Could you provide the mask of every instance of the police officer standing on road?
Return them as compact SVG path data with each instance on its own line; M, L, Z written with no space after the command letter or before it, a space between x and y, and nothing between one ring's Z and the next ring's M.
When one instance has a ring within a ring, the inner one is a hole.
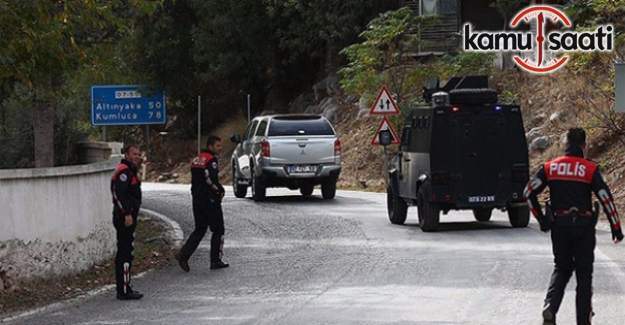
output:
M598 197L610 223L614 243L620 242L623 238L618 214L610 191L594 162L584 159L584 152L586 145L586 134L580 127L568 130L566 154L544 164L530 181L524 191L532 212L539 222L541 230L545 232L551 230L551 234L555 265L546 297L543 312L544 324L555 324L555 317L563 298L565 288L574 270L577 278L576 301L577 325L591 325L592 311L592 279L595 244L596 246L595 227L598 216L597 208L593 211L591 201L591 191ZM549 185L551 206L547 206L546 213L542 212L537 196L544 190Z
M136 227L138 214L141 203L141 184L138 174L138 169L142 162L141 153L138 147L134 145L128 145L123 149L124 157L117 166L111 180L111 190L113 201L113 223L116 230L117 242L117 251L115 259L115 273L116 281L117 299L122 300L135 300L140 299L144 296L130 287L131 269L133 257L132 253L133 249L134 232Z
M190 271L188 260L195 251L209 227L212 233L210 251L211 269L218 269L230 266L222 261L223 248L224 222L221 202L225 194L225 190L219 182L219 177L218 156L222 150L222 140L216 136L209 136L207 140L207 149L201 152L199 156L194 159L191 166L192 182L191 193L192 191L193 211L195 223L195 228L180 251L175 257L178 261L180 267L186 272Z

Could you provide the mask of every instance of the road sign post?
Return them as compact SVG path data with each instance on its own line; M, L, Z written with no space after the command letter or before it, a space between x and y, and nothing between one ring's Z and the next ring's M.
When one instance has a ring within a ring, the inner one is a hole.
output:
M387 146L391 144L393 136L390 129L385 129L387 130L380 130L379 133L379 142L383 147L384 163L383 165L384 171L388 170L388 155ZM384 178L386 187L388 187L388 178L385 176Z
M386 86L382 86L373 104L370 109L370 115L383 115L384 117L375 134L371 142L372 145L383 145L383 163L385 184L388 186L387 172L388 168L388 157L387 146L391 144L399 144L399 138L393 128L392 125L386 116L389 115L396 115L400 114L400 109L391 95Z
M251 118L251 95L249 94L247 94L247 117L248 123L250 122Z
M198 104L198 118L197 137L197 155L199 156L201 149L201 96L198 96L197 102Z

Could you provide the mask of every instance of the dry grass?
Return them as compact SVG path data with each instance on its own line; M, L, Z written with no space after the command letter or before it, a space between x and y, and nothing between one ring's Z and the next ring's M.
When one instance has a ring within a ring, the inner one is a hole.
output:
M516 90L518 98L523 110L526 130L536 127L543 127L543 134L552 138L554 144L543 152L531 152L531 172L535 171L543 162L563 154L564 148L561 138L570 127L584 127L588 133L588 157L598 163L601 167L604 177L613 190L617 203L623 212L625 193L625 180L622 176L625 172L624 159L625 147L616 134L605 127L607 121L603 120L603 116L609 116L612 103L605 93L596 89L594 85L609 83L609 75L592 71L577 74L567 70L563 70L551 76L536 76L515 72L502 73L495 78L498 90ZM563 117L555 121L549 121L550 115L556 112L561 112Z
M159 153L151 163L145 180L155 182L161 174L165 172L178 175L177 179L171 179L170 183L180 183L187 184L191 182L190 167L190 163L197 153L197 140L170 140L157 149ZM220 177L222 184L231 183L230 158L237 144L230 142L230 137L234 134L238 134L242 135L245 131L247 124L246 118L239 114L234 118L215 129L205 131L200 143L204 144L208 134L216 135L223 139L223 152L220 158L220 164L221 168Z

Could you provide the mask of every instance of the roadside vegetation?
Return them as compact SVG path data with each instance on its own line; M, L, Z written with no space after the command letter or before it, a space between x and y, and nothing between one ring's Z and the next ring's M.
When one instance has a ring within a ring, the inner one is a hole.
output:
M575 54L566 68L551 76L535 76L515 70L500 70L493 65L493 57L489 55L465 53L451 54L417 61L404 59L408 50L401 46L410 46L410 33L427 22L418 18L411 18L408 12L401 10L387 13L373 20L361 35L361 41L343 50L348 62L339 72L341 85L347 95L367 98L367 105L371 103L380 86L386 83L396 94L401 106L406 107L419 103L422 87L427 79L435 76L443 80L453 75L484 74L491 76L491 87L497 89L503 102L520 104L523 110L526 129L531 152L532 172L541 163L562 153L564 148L563 135L569 127L582 126L589 131L589 156L600 163L620 203L625 199L625 168L622 163L625 152L625 114L614 112L614 63L625 62L625 22L621 19L625 14L625 1L578 1L565 8L579 29L593 29L597 24L613 23L617 32L616 49L613 53L597 53ZM374 119L363 118L360 122L348 119L344 122L340 122L338 128L345 134L344 153L348 158L360 156L379 159L379 152L371 153L368 143L377 125ZM381 164L370 164L366 166L348 166L343 180L344 188L364 190L384 190L377 179L382 179ZM501 12L515 12L514 4L503 1L497 3ZM351 147L359 152L355 155L349 152ZM395 125L400 128L399 119L394 119ZM403 71L396 75L395 70Z
M419 32L437 19L420 17L397 1L268 1L164 0L152 1L0 2L0 29L7 37L0 40L0 143L3 150L0 168L40 166L36 157L54 148L53 165L76 163L76 142L101 138L101 130L89 126L89 87L94 84L141 83L165 89L168 95L169 123L153 128L149 140L141 127L108 127L109 140L138 142L143 145L151 144L149 179L184 183L190 160L197 146L195 141L197 96L201 94L205 114L202 118L204 134L217 133L226 138L245 127L245 98L251 93L253 115L263 112L302 112L330 97L339 109L333 117L343 143L344 168L340 183L345 188L379 190L382 179L380 153L368 143L379 121L364 114L381 85L388 85L402 108L421 103L421 88L433 77L443 80L455 75L486 74L491 76L491 86L499 91L501 100L522 105L534 164L557 154L561 149L561 135L569 126L580 125L590 130L591 156L603 164L613 185L621 186L619 154L625 150L625 119L614 111L614 62L625 62L625 0L607 1L572 0L565 8L579 29L589 29L598 24L611 23L615 26L617 49L614 53L576 54L566 68L554 75L542 77L495 67L493 55L460 52L425 56L419 55ZM517 1L497 0L492 3L503 16L509 18L519 9ZM31 60L22 54L27 49L34 54ZM392 122L399 128L401 117L393 117ZM228 144L224 159L233 147Z
M90 87L95 84L143 84L164 89L168 97L169 124L152 128L152 135L164 130L177 140L192 140L196 129L196 97L201 95L204 108L203 125L207 133L244 109L247 93L252 95L254 114L266 110L283 111L298 94L336 69L341 63L338 51L354 40L369 20L381 12L397 8L400 0L355 1L264 1L246 0L233 2L213 0L101 1L22 1L0 0L0 107L0 168L33 167L74 164L77 160L76 143L85 140L98 140L103 130L90 126ZM142 127L107 127L108 140L137 142L144 145L148 142Z

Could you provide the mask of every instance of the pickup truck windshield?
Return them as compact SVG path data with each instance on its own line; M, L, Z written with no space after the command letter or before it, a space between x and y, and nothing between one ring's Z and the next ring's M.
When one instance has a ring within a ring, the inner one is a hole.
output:
M320 118L287 119L278 118L273 118L270 123L268 136L287 136L310 135L334 135L334 132L327 120Z

